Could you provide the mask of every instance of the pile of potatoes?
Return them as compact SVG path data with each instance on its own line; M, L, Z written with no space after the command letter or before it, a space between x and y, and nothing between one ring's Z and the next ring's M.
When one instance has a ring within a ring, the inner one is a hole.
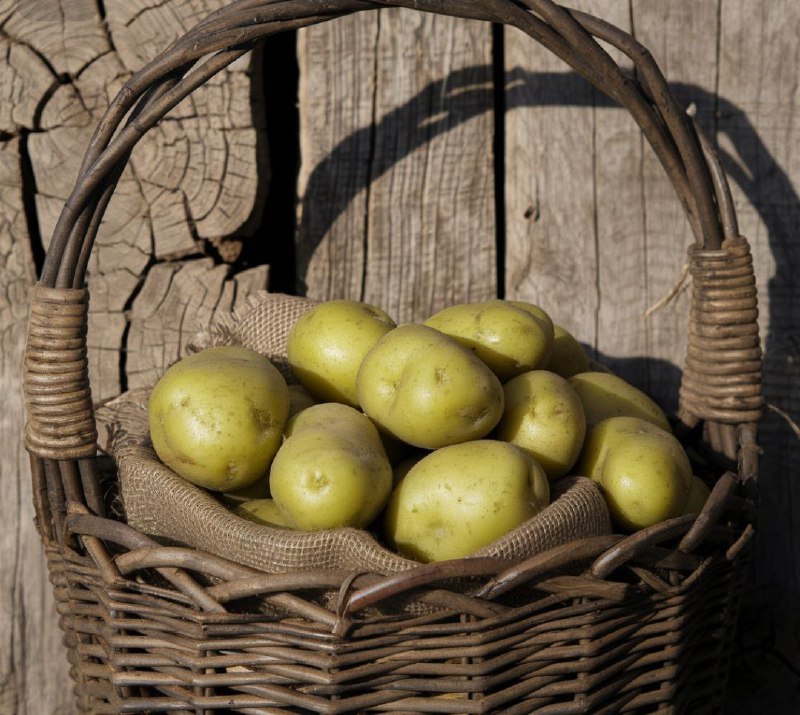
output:
M693 471L662 410L646 394L607 371L593 371L580 343L536 305L518 301L494 300L450 306L420 324L398 325L381 309L357 301L337 300L315 305L296 322L288 336L287 357L298 384L290 386L267 358L241 347L209 348L175 363L154 387L148 405L151 439L159 458L174 471L195 484L217 492L243 517L282 528L314 530L342 527L371 528L402 555L425 562L466 556L536 515L550 502L550 483L566 475L585 475L599 484L617 528L630 532L701 508L709 490Z

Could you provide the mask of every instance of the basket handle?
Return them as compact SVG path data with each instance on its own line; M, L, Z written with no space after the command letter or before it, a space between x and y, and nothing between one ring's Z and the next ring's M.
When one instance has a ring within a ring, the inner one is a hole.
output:
M28 416L26 444L34 459L81 460L79 485L95 511L100 509L93 464L96 436L86 357L87 294L83 286L89 257L103 215L132 150L138 140L185 97L268 35L284 30L300 28L359 11L395 6L515 26L563 59L574 70L629 111L655 151L678 195L696 239L689 254L695 283L689 354L681 394L682 418L690 424L701 418L729 424L720 433L720 448L736 444L730 433L733 425L757 420L761 412L761 361L755 305L755 284L747 242L739 236L728 183L709 142L703 138L691 117L681 110L650 53L630 35L587 13L569 10L549 0L447 0L236 0L206 18L128 80L108 108L90 142L73 190L62 209L34 296L25 371L25 387ZM613 45L633 61L635 76L622 70L596 40Z
M738 237L725 173L711 169L692 119L680 109L650 53L630 35L591 15L566 9L549 0L448 0L330 0L324 3L302 0L277 3L266 0L237 0L208 17L133 76L124 85L102 119L90 143L73 190L59 218L41 276L43 285L65 288L82 286L88 257L100 220L134 144L183 98L271 33L315 24L345 14L388 6L409 7L424 11L511 25L525 32L567 62L580 75L628 109L642 129L673 184L691 224L698 247L719 250L723 240ZM596 37L623 51L633 62L640 82L628 76L596 41ZM125 127L119 128L130 111Z

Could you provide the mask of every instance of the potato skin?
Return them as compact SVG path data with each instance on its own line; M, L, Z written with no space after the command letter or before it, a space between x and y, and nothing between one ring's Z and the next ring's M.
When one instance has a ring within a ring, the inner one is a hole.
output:
M515 303L498 299L486 301L453 305L438 312L425 321L424 325L437 329L473 351L498 377L503 382L526 371L541 367L548 361L553 344L553 329L548 317L546 324L539 316Z
M581 451L586 431L586 423L582 403L566 379L546 370L534 370L515 377L504 385L505 409L496 432L498 438L512 443L528 452L540 463L551 480L564 476L574 465Z
M287 438L274 458L270 472L270 491L275 502L291 524L299 529L309 531L341 527L363 528L370 524L384 507L392 486L392 470L377 430L368 418L353 408L339 403L323 403L306 409L295 416L286 429Z
M632 532L681 515L691 493L691 471L687 482L685 470L674 458L672 451L662 435L649 433L627 440L608 450L601 469L600 484L613 521L623 531Z
M566 378L591 370L589 361L584 349L575 337L564 328L556 324L554 330L553 348L548 363L544 368Z
M689 496L683 510L683 514L699 514L702 510L710 494L710 489L700 477L694 475L692 479L692 484Z
M248 500L240 504L234 509L234 513L243 518L256 523L273 527L288 528L293 528L286 514L281 511L273 499L267 498Z
M289 412L289 420L301 411L315 404L319 404L317 400L313 398L307 390L299 384L288 384L290 401Z
M161 461L190 482L211 490L227 492L244 488L258 480L267 470L278 448L289 407L288 388L279 371L262 355L243 347L210 348L186 357L170 367L153 388L148 405L148 418L153 446Z
M609 451L622 443L636 439L643 435L657 435L668 447L674 460L679 464L687 484L690 482L692 474L691 466L684 450L678 439L671 433L646 420L637 417L621 416L606 419L589 429L576 467L578 473L599 483L603 465Z
M665 414L652 398L623 379L611 373L601 372L583 372L570 377L569 381L583 403L588 427L592 427L607 418L619 416L629 416L644 419L669 432L671 428Z
M550 502L549 481L540 465L526 453L511 444L494 440L477 440L442 448L429 454L414 465L398 483L387 505L384 527L387 540L403 555L424 562L462 558L490 543L534 516Z
M630 532L682 514L692 488L692 468L685 450L674 435L643 419L623 416L608 418L589 430L577 467L577 472L592 479L600 486L615 524L624 531Z
M357 395L362 409L381 429L408 444L425 449L433 449L484 437L495 427L502 413L504 399L502 385L492 371L468 349L433 328L415 324L400 325L378 341L365 357L358 374Z
M395 327L395 323L390 316L378 307L366 303L349 300L333 300L316 305L300 317L292 327L287 337L287 358L294 375L312 397L321 402L338 402L357 407L356 388L356 378L363 357L380 338Z

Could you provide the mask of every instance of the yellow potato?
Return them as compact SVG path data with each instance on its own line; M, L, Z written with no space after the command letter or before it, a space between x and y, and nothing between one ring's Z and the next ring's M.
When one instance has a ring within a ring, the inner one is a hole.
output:
M684 514L699 514L702 510L710 494L710 489L702 479L695 475L692 478L692 483L689 497L683 511Z
M289 412L289 420L300 411L319 403L302 385L295 384L288 385L290 401Z
M215 347L190 355L171 366L152 389L148 405L149 428L154 448L162 462L192 483L212 490L230 492L250 485L266 472L278 448L289 407L288 388L281 374L266 358L255 352L241 347Z
M377 431L375 426L368 417L354 408L337 402L326 402L313 405L299 412L288 421L284 430L284 434L287 438L309 429L318 429L344 434L350 439L360 438L362 434L367 433L370 437L377 436Z
M654 434L642 434L623 442L608 451L601 470L600 485L614 523L622 530L631 532L654 525L662 521L682 515L691 490L691 472L689 482L662 435Z
M234 509L234 513L243 518L261 524L274 527L292 528L292 525L285 514L280 510L274 500L269 498L261 498L244 502Z
M333 300L317 305L300 317L292 327L287 338L287 358L293 373L297 379L316 400L323 401L333 401L357 407L356 390L356 377L363 357L380 338L395 327L394 321L382 310L369 304L348 300Z
M243 488L222 493L221 497L224 502L230 505L238 505L250 501L263 499L269 497L269 474L267 470L264 474L251 484Z
M392 471L377 430L368 418L353 408L338 403L323 403L298 413L287 428L287 438L276 455L270 471L270 490L274 500L293 525L302 530L316 530L348 526L362 528L374 520L383 508L392 488Z
M671 432L671 427L663 411L648 395L612 373L600 372L583 372L570 377L569 381L583 403L587 424L589 428L610 417L623 416L639 417Z
M393 466L393 487L396 487L399 482L403 479L413 466L415 466L419 461L430 453L430 452L423 450L415 450L412 454L407 457Z
M554 325L554 334L553 347L550 358L545 368L565 378L581 373L588 372L590 368L588 357L581 344L567 331L559 325Z
M507 300L508 303L533 315L540 323L545 331L552 340L554 333L554 325L549 314L537 305L526 301L514 300Z
M434 329L423 325L407 324L398 327L384 336L365 357L358 374L357 393L362 410L384 431L413 446L430 449L481 438L489 433L499 421L503 408L503 389L495 374L469 350L454 340Z
M566 379L549 371L538 370L523 373L504 384L505 402L504 412L496 431L498 439L510 442L530 453L541 465L551 480L565 475L575 463L581 450L586 431L586 423L581 401Z
M543 470L531 456L509 443L492 440L478 440L442 448L431 453L412 466L393 492L386 510L384 526L387 539L402 555L424 562L461 558L485 546L534 516L550 502L549 482Z
M454 305L440 311L426 320L424 324L446 334L473 351L503 382L521 373L543 366L549 358L553 340L552 323L546 323L537 315L508 301L496 299L487 301Z
M669 449L673 459L678 465L688 485L691 480L692 472L688 457L680 442L670 433L646 420L635 417L615 417L604 420L588 430L583 447L575 471L579 474L599 483L604 461L609 451L618 445L638 438L643 435L657 435Z

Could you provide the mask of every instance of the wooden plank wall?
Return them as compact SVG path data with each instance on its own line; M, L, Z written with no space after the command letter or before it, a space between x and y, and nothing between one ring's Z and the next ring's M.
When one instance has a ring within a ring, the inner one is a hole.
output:
M673 408L685 345L687 293L646 319L642 314L677 282L691 236L671 188L631 119L519 32L403 10L380 10L334 21L297 34L301 167L295 178L291 156L272 183L282 188L297 178L297 235L294 251L270 251L270 255L297 257L294 265L273 259L272 277L317 297L353 296L379 304L400 320L416 320L449 303L499 294L537 301L619 371ZM20 447L19 363L24 342L27 292L43 247L89 133L115 85L163 45L223 0L14 0L0 4L0 327L0 431L7 448L0 458L0 713L72 713L67 670L33 518L25 455ZM235 257L252 231L276 242L268 224L257 230L268 180L257 58L216 79L142 145L114 203L92 267L92 370L96 398L148 380L177 355L195 325L267 283L264 262L249 269ZM717 139L731 177L742 230L753 246L760 290L768 401L797 418L800 414L800 278L800 197L800 4L793 0L629 0L572 2L627 29L649 47L684 104L695 103L701 124ZM800 705L800 528L793 516L800 448L787 423L771 412L763 423L761 526L736 661L730 713L795 713Z
M225 0L123 0L102 5L94 0L25 0L0 3L0 374L0 433L6 448L0 456L0 713L59 714L73 712L70 681L41 547L34 527L29 472L22 442L21 361L25 343L28 287L35 281L35 267L67 196L90 135L107 104L128 75ZM186 340L217 311L225 311L267 285L268 266L262 264L234 274L229 264L257 225L268 181L265 156L260 58L239 62L182 103L137 149L106 217L91 264L89 347L93 396L98 402L151 379L178 357Z
M646 319L643 314L678 283L692 237L678 201L658 162L631 118L527 37L512 29L494 36L491 71L486 47L475 45L473 23L441 19L422 21L411 12L392 10L370 17L348 18L300 33L302 160L299 188L298 278L315 297L355 296L373 301L403 320L423 318L449 300L482 294L497 276L497 294L538 302L619 372L674 410L686 344L688 293L686 284L675 299ZM768 402L798 419L800 413L798 266L800 106L800 5L786 0L767 2L630 0L622 3L582 0L571 5L598 15L632 33L652 51L684 107L694 103L700 125L719 142L732 182L742 230L753 246L760 293L762 340L767 352L765 386ZM761 527L735 665L730 712L796 712L800 704L800 530L792 514L800 492L792 478L800 465L800 443L787 423L770 411L763 422ZM468 176L480 167L495 173L495 182L454 188L449 177ZM458 264L468 280L433 290L420 288L443 279ZM437 127L424 151L408 140L419 125ZM396 123L393 143L382 136L394 112L401 113L414 106L413 119ZM502 132L499 157L490 152L486 131ZM430 86L463 88L432 103ZM491 205L492 188L500 211L485 221L480 207ZM498 93L480 92L477 83L491 74ZM452 66L440 62L442 45L451 47ZM388 106L383 96L387 82L397 89ZM418 72L415 83L389 73ZM412 254L431 239L438 247ZM474 145L483 146L483 160L475 161ZM502 264L499 272L490 262L493 250ZM476 116L475 101L483 102L483 117ZM358 47L357 62L349 62L351 48ZM474 247L462 254L467 237Z

